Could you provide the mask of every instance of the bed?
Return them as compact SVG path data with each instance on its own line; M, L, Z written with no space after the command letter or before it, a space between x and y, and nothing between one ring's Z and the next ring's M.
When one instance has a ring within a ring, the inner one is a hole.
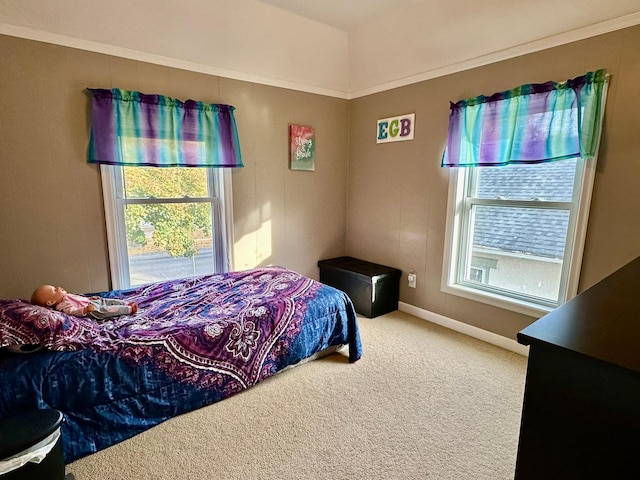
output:
M100 323L87 318L73 317L17 299L0 299L0 347L35 345L43 348L27 355L0 350L0 419L36 408L53 408L61 411L65 418L62 430L63 450L67 463L120 442L175 416L227 398L289 367L346 346L350 363L356 361L363 355L355 311L347 294L282 267L269 267L152 284L125 290L102 292L101 296L119 298L137 302L139 309L135 315L117 317Z

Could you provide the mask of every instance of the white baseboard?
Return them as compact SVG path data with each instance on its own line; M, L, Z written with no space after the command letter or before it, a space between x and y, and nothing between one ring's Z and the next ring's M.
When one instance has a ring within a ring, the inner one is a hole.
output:
M482 329L444 316L403 302L399 302L399 310L428 321L483 341L528 357L529 347L520 344L516 341L508 338Z

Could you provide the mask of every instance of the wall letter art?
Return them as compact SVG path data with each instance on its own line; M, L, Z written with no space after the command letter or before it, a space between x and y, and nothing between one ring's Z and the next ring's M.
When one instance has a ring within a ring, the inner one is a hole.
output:
M415 113L382 119L377 121L377 143L385 143L412 140L414 139L415 119Z

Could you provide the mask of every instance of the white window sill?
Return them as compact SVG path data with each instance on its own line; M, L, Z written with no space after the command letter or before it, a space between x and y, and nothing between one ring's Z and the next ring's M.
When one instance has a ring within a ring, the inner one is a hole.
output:
M542 305L492 293L486 292L456 284L450 285L442 285L441 291L445 293L454 295L478 302L488 304L500 308L536 318L540 318L554 309L554 308Z

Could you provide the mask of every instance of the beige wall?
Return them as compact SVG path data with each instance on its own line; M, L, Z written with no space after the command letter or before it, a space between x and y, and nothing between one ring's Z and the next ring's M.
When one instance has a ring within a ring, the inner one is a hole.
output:
M41 283L61 284L71 291L83 292L109 289L108 260L99 168L85 162L89 130L90 101L85 91L87 87L132 89L179 98L231 104L235 106L245 168L233 172L235 232L235 268L240 269L269 264L283 265L317 279L316 260L344 254L345 245L348 145L348 102L344 100L269 87L5 36L0 36L0 193L0 297L26 297ZM288 123L299 123L316 127L316 172L289 171L288 166Z
M347 254L417 273L417 289L409 289L404 278L401 284L401 301L511 338L535 319L443 293L440 289L443 260L448 181L448 172L439 166L447 132L449 101L502 91L522 84L569 79L599 68L606 68L611 75L602 144L599 158L580 285L580 290L584 290L640 254L640 107L640 25L578 42L350 101L351 123L347 236ZM376 145L375 132L376 119L416 112L415 141Z
M410 290L402 278L401 301L511 338L535 319L440 292L448 181L447 172L439 166L446 135L449 101L504 90L526 83L566 79L602 67L612 74L580 287L582 291L640 254L640 99L640 26L347 102L343 100L231 80L0 35L0 179L0 297L27 296L36 285L45 282L62 284L72 291L95 291L109 289L106 239L99 170L85 162L89 125L89 102L85 87L116 87L235 105L246 168L233 171L236 270L277 263L317 279L316 260L347 254L418 273L418 288ZM316 172L290 172L287 161L287 128L289 123L309 124L316 128ZM416 140L376 146L374 134L376 119L416 112Z

